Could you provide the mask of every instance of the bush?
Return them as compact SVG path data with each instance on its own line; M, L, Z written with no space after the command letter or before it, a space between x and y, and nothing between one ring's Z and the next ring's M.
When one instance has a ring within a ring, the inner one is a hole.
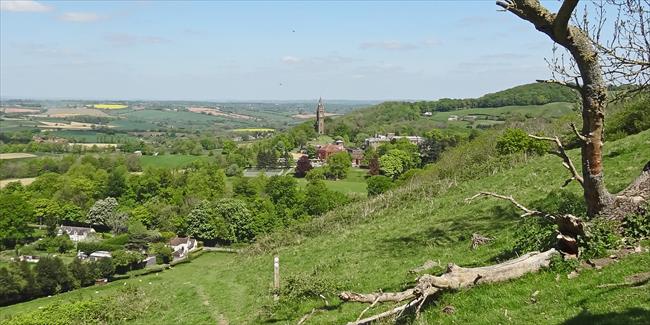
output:
M319 297L321 295L328 295L336 293L338 288L337 282L332 280L332 279L305 273L290 274L283 279L284 283L280 290L281 290L280 296L284 299L295 300L299 300Z
M35 242L34 246L37 250L50 252L52 253L56 252L60 253L64 253L74 248L74 243L70 239L68 235L60 235L62 236L50 237L43 238Z
M647 213L642 213L630 215L625 217L623 221L623 232L626 237L635 240L639 240L650 237L650 212L645 212Z
M156 243L151 245L150 252L156 256L156 260L157 264L165 264L169 263L172 259L172 249L164 243Z
M615 221L607 220L600 218L596 218L586 229L586 236L579 236L578 243L582 250L581 255L584 258L595 258L605 256L608 249L613 249L618 248L621 242L621 239L617 233L618 226Z
M381 175L377 175L371 177L367 179L367 186L368 196L373 196L378 195L387 191L393 187L393 183L391 178Z
M144 255L138 252L123 250L116 250L111 253L112 257L112 263L115 269L115 273L121 274L125 273L131 270L140 268L144 267L143 258L144 260Z
M554 247L556 242L556 225L547 220L540 218L531 217L529 218L523 218L516 227L514 233L515 237L514 244L512 247L511 252L519 255L532 251L543 251Z
M78 242L77 245L77 249L88 254L98 251L112 251L121 249L124 247L121 245L110 244L103 242Z

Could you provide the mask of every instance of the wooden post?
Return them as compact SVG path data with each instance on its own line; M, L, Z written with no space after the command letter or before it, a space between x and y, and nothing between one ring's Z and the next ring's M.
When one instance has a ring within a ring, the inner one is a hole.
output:
M280 282L279 263L279 256L275 256L274 259L274 301L278 301L279 299Z

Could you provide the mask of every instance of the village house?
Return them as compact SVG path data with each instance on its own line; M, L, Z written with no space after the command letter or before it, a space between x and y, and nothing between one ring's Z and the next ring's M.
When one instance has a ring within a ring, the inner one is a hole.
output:
M72 241L76 242L85 241L91 238L96 231L93 228L85 227L61 226L60 227L57 234L59 236L64 234L64 233L68 235Z
M343 152L346 151L346 150L342 142L339 144L327 144L322 146L318 148L317 153L318 159L323 161L330 157L332 155L339 152Z
M393 133L389 133L386 135L376 135L373 137L365 139L365 144L363 145L367 148L369 147L376 148L382 144L395 140L406 139L413 144L418 145L424 141L424 138L419 136L398 136Z
M355 148L348 148L347 150L351 157L352 161L352 166L355 167L360 167L363 165L364 157L364 150Z
M169 245L172 248L173 254L172 253L174 259L184 258L191 250L197 247L197 243L196 240L189 237L175 237L170 240Z

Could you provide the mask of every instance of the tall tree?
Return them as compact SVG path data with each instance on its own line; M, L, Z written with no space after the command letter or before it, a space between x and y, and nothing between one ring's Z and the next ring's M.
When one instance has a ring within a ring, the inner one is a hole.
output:
M17 242L30 236L32 232L32 228L28 224L31 220L33 216L33 212L32 208L22 195L15 193L0 192L0 244L7 247L13 248Z

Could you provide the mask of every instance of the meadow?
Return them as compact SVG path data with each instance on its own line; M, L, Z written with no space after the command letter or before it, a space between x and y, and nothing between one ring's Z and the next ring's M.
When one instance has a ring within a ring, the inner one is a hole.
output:
M340 302L335 294L344 289L358 292L400 290L412 284L416 276L407 272L427 260L441 261L431 272L438 273L450 262L463 266L488 265L504 259L503 252L512 247L514 234L520 222L519 214L506 202L488 199L469 203L464 200L482 189L511 195L527 206L561 186L567 174L556 156L546 155L509 167L480 172L485 176L461 182L437 178L433 173L416 178L411 183L368 200L356 202L308 222L260 239L243 254L207 253L188 264L180 265L162 273L78 290L68 293L1 308L0 313L5 322L12 324L7 318L23 313L38 313L41 307L103 296L117 298L123 286L136 286L157 306L143 311L128 323L142 324L161 323L295 323L314 308L325 308L311 315L308 324L327 324L353 321L367 305ZM481 285L473 289L443 294L440 299L426 305L418 322L428 324L457 324L496 323L531 324L547 323L590 324L595 323L646 324L650 316L647 289L626 285L598 286L624 282L625 277L650 270L650 253L646 252L626 257L600 270L583 270L575 279L569 279L565 270L553 269L501 284ZM650 155L650 130L607 144L604 155L609 190L616 193L637 176ZM271 295L273 255L280 255L282 293L280 302L274 304ZM491 242L474 250L469 249L473 232L494 238ZM579 185L572 183L564 190L580 194ZM379 305L371 313L387 310L391 306ZM448 314L441 311L449 304L456 312ZM580 152L573 150L568 153L575 161ZM322 294L327 300L328 308L318 294Z

